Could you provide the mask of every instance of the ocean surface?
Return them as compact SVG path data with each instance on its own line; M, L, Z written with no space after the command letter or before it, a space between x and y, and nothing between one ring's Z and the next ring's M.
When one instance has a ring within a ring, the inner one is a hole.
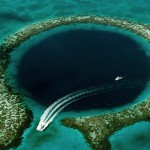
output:
M90 150L89 146L79 131L67 128L60 124L60 120L65 117L72 117L91 115L95 115L110 111L120 110L137 103L148 97L150 88L149 84L150 80L150 45L144 39L122 29L118 29L114 27L107 27L88 24L84 25L63 26L43 33L41 33L26 41L11 54L11 62L7 71L7 75L10 83L14 88L19 89L24 96L24 100L28 107L33 111L34 119L30 128L25 131L23 141L16 150L67 150ZM129 19L143 23L150 23L149 8L150 3L146 0L128 1L111 0L113 1L96 0L92 1L88 0L80 0L68 1L59 0L55 1L49 0L38 1L40 0L27 1L17 0L13 1L7 0L1 0L0 21L0 41L21 27L30 23L50 18L75 15L80 14L91 14ZM123 129L110 137L113 150L149 150L150 144L150 123L146 122L142 122ZM75 91L97 85L102 85L101 93L84 98L71 104L62 111L45 131L41 132L36 130L40 117L46 108L53 102L67 94ZM137 80L143 83L141 87L137 86L130 88L131 84L136 84ZM117 76L123 77L123 80L115 81ZM118 83L121 88L115 88ZM114 90L109 90L111 86Z
M44 39L37 44L28 49L28 50L23 56L18 66L18 70L16 79L18 82L19 88L22 88L30 93L32 98L37 100L40 103L48 107L52 102L63 96L78 90L93 86L100 85L104 86L115 86L115 84L123 84L122 81L116 83L115 79L118 75L123 77L123 81L129 84L126 88L121 89L107 93L108 92L97 95L97 94L76 102L69 106L72 108L80 109L80 107L86 107L83 109L98 108L111 108L125 104L131 102L145 87L149 79L150 73L148 70L150 67L149 58L137 43L131 39L126 36L113 32L109 31L105 31L93 29L85 30L82 25L82 29L74 29L58 33L50 36ZM144 86L131 89L127 87L131 85L133 80L142 81Z

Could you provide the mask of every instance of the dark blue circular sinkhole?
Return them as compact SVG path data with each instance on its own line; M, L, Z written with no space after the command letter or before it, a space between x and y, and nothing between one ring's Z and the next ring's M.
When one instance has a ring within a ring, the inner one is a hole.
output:
M96 108L111 108L124 105L131 102L143 91L150 76L150 65L149 60L144 51L142 51L140 45L133 40L126 36L121 34L108 31L104 31L93 29L89 30L83 29L76 29L72 30L66 31L52 35L48 37L29 49L24 55L19 65L17 77L18 87L30 93L30 96L44 105L49 106L53 102L59 98L67 94L77 90L97 85L106 83L113 86L115 84L121 84L122 81L127 82L134 80L144 82L142 87L129 88L125 88L107 92L88 97L84 99L75 102L68 106L69 109L83 110L87 109ZM115 81L116 76L124 76L123 80Z

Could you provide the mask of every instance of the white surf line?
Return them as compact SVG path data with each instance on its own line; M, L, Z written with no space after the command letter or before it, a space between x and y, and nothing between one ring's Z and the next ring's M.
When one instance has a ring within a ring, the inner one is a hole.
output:
M43 120L45 121L49 120L48 119L59 107L60 106L64 104L69 101L73 100L77 98L78 98L80 97L80 100L82 98L84 98L82 97L79 96L81 96L85 95L85 96L84 97L85 97L89 96L90 93L91 96L92 93L95 94L94 92L96 92L93 90L99 91L103 90L103 93L106 88L107 90L111 88L110 85L104 85L106 86L101 85L97 85L99 86L96 86L80 90L76 91L72 93L68 94L65 96L61 98L56 101L46 109L44 113L41 118L42 120L44 116L51 111L51 113ZM88 94L88 95L86 95L84 94ZM61 103L61 105L58 104ZM88 93L86 93L87 91Z
M78 95L76 94L83 92L81 91L85 91L83 89L81 90L79 90L72 93L70 93L66 95L61 98L60 98L52 104L45 110L43 115L42 115L40 119L44 119L44 117L46 121L47 119L45 118L49 118L49 115L48 114L50 113L51 109L52 111L53 112L54 112L57 105L59 105L59 103L63 103L62 104L66 102L65 100L68 99L69 101L69 97L73 97L73 95ZM52 109L54 108L54 109L53 111ZM45 117L46 116L48 117Z
M72 100L74 101L70 101L62 106L63 107L58 106L59 109L52 115L48 121L47 123L46 121L44 128L41 130L38 131L43 131L53 120L58 114L60 111L73 102L77 100L77 99Z
M66 104L64 105L66 106L75 101L79 99L81 99L90 95L95 94L97 94L94 92L101 91L97 93L104 92L106 92L118 89L118 88L120 89L121 88L126 88L124 84L121 84L121 85L117 85L117 87L113 86L105 86L107 85L103 86L101 85L100 87L98 86L92 87L85 89L74 92L65 96L61 98L61 100L65 100L61 102L63 103L59 103L60 101L60 99L56 101L49 107L48 107L44 113L41 118L41 122L39 126L43 126L45 123L45 126L48 122L52 122L53 119L51 118L55 118L51 115L55 115L54 116L56 115L52 113L54 113L59 114L55 111L60 111L56 109L58 109L58 108L62 106L63 107L61 110L65 107L63 106L62 105ZM127 84L128 86L127 86L128 88L133 87L137 86L139 85L140 87L141 82L135 82L134 85L132 85L129 87L129 84ZM45 116L49 113L47 112L50 112L48 116ZM64 103L68 102L69 100L69 103L67 104ZM101 89L101 87L102 87L104 88ZM103 91L106 90L108 91ZM122 87L120 86L122 85ZM79 93L80 91L80 95ZM57 106L56 104L57 102ZM114 88L116 89L113 89ZM91 91L88 91L89 90Z
M82 97L80 96L86 95L85 90L86 89L81 89L83 90L79 90L72 93L68 94L65 96L59 99L52 104L45 110L43 115L41 116L40 121L41 119L43 123L41 124L46 124L46 123L51 117L55 111L57 111L58 108L63 105L69 101L71 101L75 99L80 97L81 100Z
M112 91L123 88L131 88L144 85L139 81L134 82L134 81L130 83L124 83L113 85L113 86L109 84L101 85L96 86L80 90L77 91L72 93L68 94L65 96L61 98L56 101L46 109L40 119L40 121L37 127L37 130L42 131L48 126L62 109L67 106L73 102L86 97L92 95L100 93L109 92L107 91Z
M56 101L46 109L40 120L39 124L37 128L37 130L42 131L49 125L61 110L65 107L73 102L88 96L90 95L97 94L94 92L96 92L100 89L93 90L95 89L91 90L85 89L84 90L80 90L67 95L61 98ZM57 102L57 106L56 104Z

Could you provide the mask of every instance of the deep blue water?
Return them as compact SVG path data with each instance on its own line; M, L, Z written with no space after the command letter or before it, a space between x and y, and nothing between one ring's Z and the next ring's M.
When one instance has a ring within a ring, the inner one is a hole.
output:
M110 108L124 105L132 101L141 93L150 77L150 64L147 56L146 55L145 51L142 51L140 45L128 37L121 34L108 31L90 30L79 29L77 30L72 30L58 33L50 36L29 49L23 56L19 65L18 70L17 79L19 87L29 92L34 99L38 101L42 104L48 106L54 101L68 93L72 92L76 90L102 84L115 85L116 83L115 78L118 76L123 76L123 79L116 82L120 85L122 81L129 83L133 80L140 81L144 83L143 87L130 88L126 88L96 95L92 96L71 104L68 108L71 109L81 110L95 108Z

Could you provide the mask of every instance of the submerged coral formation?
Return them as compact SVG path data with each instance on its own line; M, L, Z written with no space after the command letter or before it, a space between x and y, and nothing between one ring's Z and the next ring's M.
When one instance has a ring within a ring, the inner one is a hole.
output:
M140 121L150 121L150 96L148 99L138 104L127 109L123 110L119 112L114 112L97 116L90 117L66 118L62 120L62 124L68 127L73 127L71 128L77 129L81 132L82 132L84 136L88 143L90 143L92 148L95 150L107 150L111 149L111 146L109 142L109 137L117 131L123 128L124 127L128 126Z
M24 27L8 37L4 41L0 46L0 49L5 52L7 51L8 52L12 50L14 48L19 45L24 41L30 38L31 36L47 30L52 29L56 27L64 25L77 24L81 23L84 24L89 23L101 25L113 26L125 29L134 33L140 36L145 38L148 41L150 41L150 30L148 25L137 23L126 20L114 18L97 16L74 16L70 17L62 17L54 19L50 19L45 21L35 23Z
M14 92L11 87L7 84L6 78L4 72L7 66L8 59L7 55L3 54L1 57L0 64L0 149L3 150L7 149L11 147L15 147L19 145L21 141L22 137L22 135L25 129L28 128L32 120L32 112L25 107L22 102L22 96Z
M1 56L0 65L0 114L1 112L0 127L1 132L0 135L0 149L6 149L9 147L16 146L23 132L30 123L32 119L32 114L22 103L22 97L14 92L9 86L6 81L6 76L5 78L4 72L7 67L8 63L8 55L12 50L18 46L23 42L31 37L31 36L47 30L52 29L59 26L66 25L84 23L82 24L90 23L94 24L103 25L113 26L127 30L132 32L144 38L150 42L150 29L148 25L132 22L126 20L114 18L107 17L93 16L73 16L71 17L63 17L57 18L35 23L24 27L13 34L9 36L0 44L0 58ZM88 142L92 145L93 149L98 150L102 149L105 150L110 148L110 145L108 141L108 136L112 134L116 131L126 126L142 120L149 120L149 113L150 99L147 100L138 105L123 111L115 113L108 114L100 116L80 118L64 119L62 122L63 124L80 130L84 135Z

